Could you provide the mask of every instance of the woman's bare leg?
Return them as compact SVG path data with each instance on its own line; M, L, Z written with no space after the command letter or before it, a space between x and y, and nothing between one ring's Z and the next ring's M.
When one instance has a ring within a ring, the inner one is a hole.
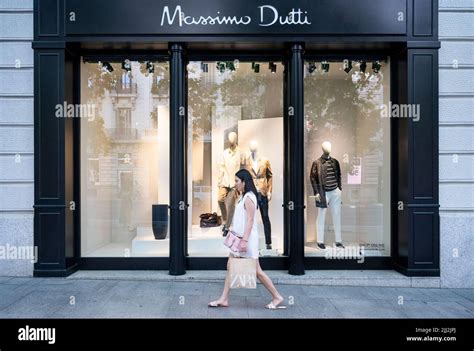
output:
M217 300L216 301L217 304L224 306L228 306L228 301L230 293L230 281L229 276L227 273L226 276L223 291L220 298ZM227 272L229 271L230 261L231 257L230 255L227 264Z
M261 283L262 283L272 296L272 302L275 307L282 303L284 299L279 293L275 287L273 283L266 273L263 271L259 263L258 258L257 260L257 277Z

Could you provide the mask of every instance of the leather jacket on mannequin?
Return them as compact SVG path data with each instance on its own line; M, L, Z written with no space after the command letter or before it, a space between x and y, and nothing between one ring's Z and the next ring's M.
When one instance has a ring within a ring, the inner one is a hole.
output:
M272 240L271 237L271 222L269 216L269 201L271 201L273 181L273 175L270 162L267 158L259 156L258 151L258 142L253 139L250 143L250 152L247 154L245 162L246 167L252 176L258 193L257 198L264 228L266 248L271 249Z
M323 154L322 156L313 162L311 169L310 178L313 189L314 195L320 194L320 201L316 201L316 206L322 208L327 208L327 203L325 193L325 188L327 176L327 169L329 164L331 164L335 172L337 183L337 187L342 190L340 165L338 161L330 156L326 156Z

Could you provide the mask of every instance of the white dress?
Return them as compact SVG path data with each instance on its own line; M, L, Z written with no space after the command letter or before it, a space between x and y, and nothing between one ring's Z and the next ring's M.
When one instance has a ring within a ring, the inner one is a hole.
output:
M240 253L239 257L252 258L256 259L259 257L258 242L258 233L256 217L257 211L257 201L256 197L254 193L249 191L244 196L239 198L236 205L231 229L240 236L243 236L247 222L247 214L246 210L244 206L246 198L250 198L254 202L255 206L255 211L254 220L252 228L250 235L248 239L247 251Z

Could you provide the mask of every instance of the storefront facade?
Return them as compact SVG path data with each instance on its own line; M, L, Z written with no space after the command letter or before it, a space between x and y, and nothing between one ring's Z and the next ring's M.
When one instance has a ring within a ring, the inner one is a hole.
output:
M232 191L233 170L245 167L255 174L260 193L258 220L262 266L267 269L285 269L298 276L311 269L395 269L409 276L439 276L438 127L438 66L437 3L428 0L344 1L272 1L260 4L249 1L183 1L173 4L141 0L132 5L125 1L48 0L35 2L35 92L35 202L34 237L39 253L34 273L38 276L64 276L78 269L162 269L176 276L194 269L225 269L226 254L222 247L221 221L231 223L236 194ZM219 223L201 224L201 214L216 212Z

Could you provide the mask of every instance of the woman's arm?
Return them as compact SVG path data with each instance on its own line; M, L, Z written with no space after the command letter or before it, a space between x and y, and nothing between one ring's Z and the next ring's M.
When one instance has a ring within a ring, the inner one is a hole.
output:
M252 230L253 225L254 221L255 210L256 208L255 204L248 196L245 200L244 207L246 211L247 215L247 221L243 237L242 239L246 241L248 241L248 239Z

